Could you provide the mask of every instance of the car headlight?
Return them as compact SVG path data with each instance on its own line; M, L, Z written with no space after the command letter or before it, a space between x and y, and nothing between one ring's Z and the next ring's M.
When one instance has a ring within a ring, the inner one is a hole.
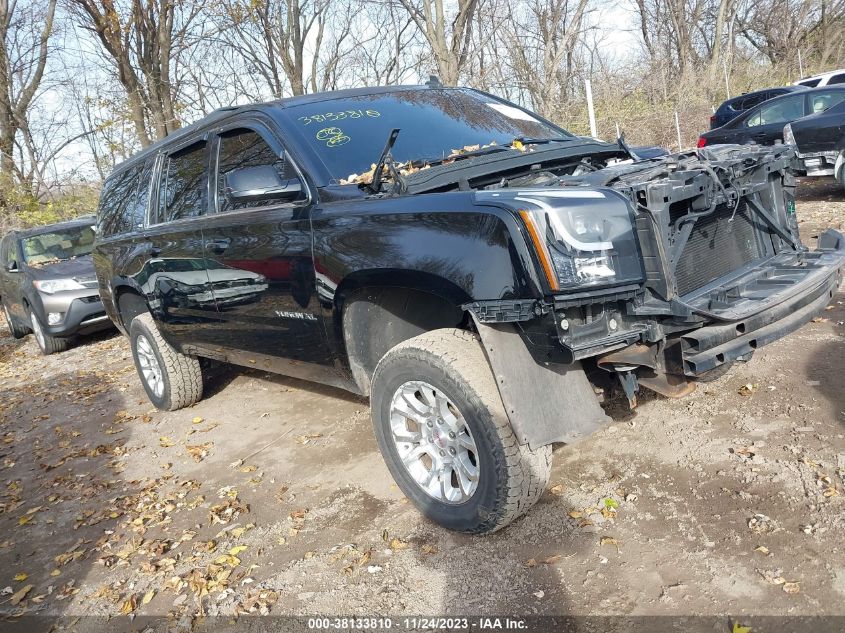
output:
M86 288L82 284L72 279L52 279L48 280L36 280L32 282L38 290L47 294L53 294L57 292L73 290L78 290Z
M784 144L795 145L795 140L794 135L792 131L791 124L785 124L783 131L783 140Z
M525 223L552 290L562 290L610 286L643 281L644 277L638 246L634 233L632 208L625 197L612 190L582 189L563 189L481 192L475 195L482 201L505 203L516 210Z

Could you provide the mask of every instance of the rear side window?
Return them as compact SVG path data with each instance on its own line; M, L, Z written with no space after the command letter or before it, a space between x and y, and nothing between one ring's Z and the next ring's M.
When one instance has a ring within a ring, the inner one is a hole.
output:
M815 79L799 82L799 84L804 86L811 87L817 87L820 81L820 78L817 78Z
M137 165L106 181L102 191L98 213L98 220L101 233L104 237L124 233L132 232L143 228L148 203L150 184L155 158L150 156L142 165Z
M844 100L845 100L845 90L834 90L836 91L822 92L822 91L809 95L809 112L810 114L823 112Z
M3 264L7 266L14 262L17 262L17 257L16 250L14 247L15 241L13 237L8 237L0 243L0 257L2 257Z
M288 162L284 155L280 156L259 133L249 129L236 129L220 136L218 156L217 191L218 211L222 212L239 209L259 207L290 203L290 199L264 200L257 202L231 201L225 196L225 175L236 169L269 165L273 166L284 180L298 179L296 171Z
M842 73L832 76L827 83L827 85L840 84L845 84L845 73Z
M134 166L108 178L105 182L101 193L98 214L98 219L101 232L104 237L130 231L136 228L130 216L136 197L141 166Z
M766 93L751 95L742 100L739 108L737 109L743 110L747 110L761 103L766 100L771 96Z
M159 182L157 222L166 222L203 215L207 208L208 176L208 159L207 144L203 141L164 158Z

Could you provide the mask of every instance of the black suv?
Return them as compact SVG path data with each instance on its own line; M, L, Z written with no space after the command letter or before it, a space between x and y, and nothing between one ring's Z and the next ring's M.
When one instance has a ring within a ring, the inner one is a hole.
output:
M840 282L845 239L833 230L820 235L818 251L807 251L797 235L790 147L722 147L634 162L626 146L576 137L522 108L480 91L432 86L359 89L307 96L219 111L154 145L115 169L102 193L95 261L103 301L111 318L127 334L144 387L155 406L174 410L202 397L201 356L335 385L370 397L375 436L399 488L428 516L451 529L483 534L506 525L537 502L549 477L552 443L573 443L609 422L596 397L616 386L634 406L640 386L674 397L691 392L698 378L710 378L821 313Z
M66 350L70 338L113 327L101 304L91 256L94 240L94 218L89 217L67 222L11 232L0 241L0 301L9 328L14 338L21 338L31 331L44 355Z

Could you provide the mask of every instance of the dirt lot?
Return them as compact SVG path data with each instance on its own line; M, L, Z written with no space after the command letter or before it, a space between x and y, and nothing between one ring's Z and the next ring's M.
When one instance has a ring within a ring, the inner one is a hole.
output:
M43 359L31 337L16 342L0 329L0 613L229 615L238 613L339 614L845 614L845 294L839 293L824 316L681 401L645 396L635 414L613 407L614 424L575 446L557 448L550 489L528 517L488 538L457 536L422 520L393 484L373 441L366 402L339 391L249 369L222 368L209 379L206 398L193 408L173 413L155 412L144 396L124 338L109 333L82 342L66 353ZM845 225L845 200L838 186L824 184L801 187L798 209L804 240L809 243L822 227Z

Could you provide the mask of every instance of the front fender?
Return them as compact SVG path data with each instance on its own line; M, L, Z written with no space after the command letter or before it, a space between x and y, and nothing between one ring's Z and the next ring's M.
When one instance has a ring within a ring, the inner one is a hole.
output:
M540 298L542 287L521 229L513 214L502 208L474 205L470 191L389 198L332 202L316 207L312 214L315 268L321 301L339 306L345 293L368 284L411 287L436 294L455 303L487 300Z

